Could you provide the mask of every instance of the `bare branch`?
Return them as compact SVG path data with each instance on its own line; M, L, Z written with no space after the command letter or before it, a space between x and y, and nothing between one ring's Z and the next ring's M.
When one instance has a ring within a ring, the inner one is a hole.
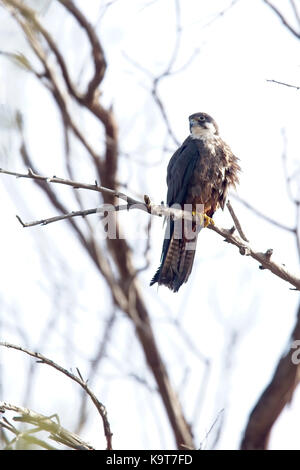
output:
M27 174L13 172L0 169L0 173L20 177L42 180L51 183L65 184L75 189L82 188L99 192L108 193L127 201L127 206L119 206L119 209L138 209L156 216L166 216L174 219L183 218L187 220L199 221L199 215L195 216L190 212L162 205L157 205L151 204L149 196L145 196L145 203L129 197L122 193L100 186L87 184L59 178L55 176L51 178L38 175L29 170ZM260 263L261 269L267 269L277 276L293 285L298 290L300 290L300 278L288 271L284 265L274 261L268 249L267 252L260 252L255 250L243 239L235 235L232 230L218 227L214 224L211 224L207 227L225 238L226 241L238 247L240 254L249 256L256 260ZM44 225L48 222L46 218L41 221L31 222L27 224L18 218L23 227L41 224ZM240 233L245 238L243 231L236 215L234 213L234 221L238 224ZM57 218L50 221L54 221L72 217L73 212ZM97 208L86 211L85 215L97 213ZM112 206L112 210L118 210L118 206ZM82 211L78 211L76 215L83 215Z
M246 237L243 231L240 223L233 209L229 200L228 199L227 206L227 207L234 222L235 226L239 233L239 234L244 241L249 242L249 241Z
M290 3L294 13L296 19L300 27L300 16L296 5L294 0L290 0Z
M263 219L269 223L279 228L292 233L295 233L295 228L287 226L270 217L262 212L247 201L235 194L230 195L237 201L240 203L259 217Z
M84 98L87 101L92 101L95 97L95 93L98 87L102 81L106 70L106 62L104 52L98 38L96 33L92 25L88 22L86 18L73 2L72 0L58 0L76 19L87 35L92 48L92 56L94 63L94 74L90 81L88 85L87 91Z
M117 317L115 308L112 312L107 320L102 337L101 341L99 341L96 353L90 361L90 369L87 375L88 379L87 380L89 384L91 384L98 371L101 361L105 357L108 345L111 338L113 328L116 322ZM86 393L82 389L82 398L80 407L78 423L76 427L76 432L79 433L86 420L87 414L87 405L88 397Z
M120 205L108 207L107 205L103 205L96 208L89 209L85 210L73 211L72 212L44 219L37 220L30 222L24 222L20 216L16 215L17 220L19 221L23 228L27 228L40 225L41 226L47 225L51 223L57 222L63 220L70 219L74 217L86 217L87 215L96 214L103 215L105 212L114 211L120 212L119 211L128 210L134 206L128 205ZM147 253L145 249L145 257L148 253L149 249L148 247ZM145 211L147 211L146 206L145 207ZM137 271L139 272L142 270L140 269ZM143 270L147 268L142 268Z
M274 12L279 18L283 24L296 38L300 39L300 33L296 31L283 15L278 8L269 1L267 0L263 0Z
M96 407L101 417L103 423L104 433L106 438L107 446L107 450L112 450L112 434L110 429L110 425L107 416L107 412L105 407L97 398L87 385L87 383L77 376L73 374L66 369L39 353L30 351L30 350L21 347L10 343L1 341L0 345L7 348L11 348L16 350L21 351L34 358L38 359L37 362L49 365L65 375L72 380L81 386L86 392L90 397L92 401Z
M208 438L211 433L216 425L221 416L224 412L224 409L221 409L217 414L217 415L209 429L206 434L204 438L201 442L199 446L199 450L201 450L203 449Z
M226 15L226 13L232 9L240 0L232 0L232 2L225 8L216 15L210 22L205 25L205 27L209 26L217 20L217 19L222 18Z
M272 79L267 79L266 81L271 83L275 83L281 85L292 88L299 90L300 90L300 86L297 86L293 85L283 82Z
M24 228L39 225L47 225L51 223L79 216L84 217L87 215L93 214L99 211L98 210L97 207L93 209L76 211L58 216L52 217L47 219L43 219L27 223L23 222L20 216L16 215L16 217L20 223Z
M37 180L44 181L48 183L52 183L61 184L73 187L75 189L87 189L89 190L108 194L112 196L125 200L129 204L138 204L141 202L134 199L118 191L106 188L97 184L97 181L93 184L89 184L83 183L61 178L55 177L57 176L50 177L39 175L35 173L30 169L28 169L28 173L20 173L8 171L0 168L0 173L5 174L19 178L27 178Z
M275 422L285 406L291 402L300 377L299 370L299 349L300 327L300 306L299 304L296 323L289 342L289 349L281 358L270 382L259 399L251 414L245 431L241 445L241 449L246 450L252 450L267 449L269 439L271 430Z
M152 80L151 94L155 102L158 107L167 130L168 135L169 135L177 147L181 144L180 143L174 133L171 126L164 103L160 97L158 90L159 85L162 80L176 72L171 71L178 56L181 41L182 31L181 23L180 0L174 0L175 14L176 19L175 22L175 41L171 55L168 63L163 71L159 75L155 76L148 70L143 67L124 53L124 55L129 62L144 73ZM192 54L192 60L195 56L195 54ZM184 67L187 65L185 63ZM190 63L190 60L187 62Z
M260 252L255 250L247 243L242 240L238 237L234 235L231 231L223 228L220 228L215 225L209 225L208 228L216 232L224 237L227 242L231 243L239 248L240 254L249 256L259 262L263 269L267 269L277 276L293 285L297 290L300 290L300 278L288 271L285 265L279 263L274 261L273 257L271 258L269 254L269 249L265 252Z

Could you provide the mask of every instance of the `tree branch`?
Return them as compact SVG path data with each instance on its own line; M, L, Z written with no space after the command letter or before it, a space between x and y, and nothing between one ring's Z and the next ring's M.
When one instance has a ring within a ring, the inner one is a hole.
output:
M174 219L184 218L188 220L199 222L199 215L194 215L190 212L162 205L157 205L151 204L149 197L145 195L145 202L139 201L129 197L127 195L96 184L92 185L88 184L56 177L48 177L35 174L29 168L28 173L18 173L0 169L0 173L6 174L12 176L41 180L51 183L55 183L67 185L76 189L80 188L100 192L107 193L127 201L127 205L119 206L111 205L109 208L106 204L103 208L96 208L85 211L79 211L48 219L25 223L18 217L18 219L24 228L36 225L45 225L48 223L77 216L83 216L96 213L105 210L111 210L115 211L127 209L136 209L141 210L155 216L162 216L171 217ZM249 256L260 263L260 269L266 269L270 271L275 275L288 282L298 290L300 290L300 278L288 271L284 265L274 261L272 256L273 250L269 249L265 252L260 252L253 249L247 241L240 223L230 204L230 212L234 222L237 227L241 237L235 235L233 230L219 227L212 223L207 227L225 238L226 241L236 246L239 250L240 254Z
M98 87L103 80L107 65L103 49L100 43L96 33L93 27L79 9L75 5L72 0L58 0L72 15L77 21L87 34L92 50L92 56L94 63L94 74L89 83L84 98L86 101L90 101L94 99L95 93Z
M53 183L66 185L71 186L75 189L85 189L102 193L105 193L118 198L125 200L129 204L138 204L141 202L134 199L124 194L124 193L101 186L96 182L93 184L88 184L67 179L59 178L55 176L50 177L44 176L34 173L32 169L28 169L28 173L20 173L8 171L0 168L0 173L5 174L19 178L28 178L30 179L44 181L48 183Z
M228 199L227 206L227 207L234 222L235 226L238 231L240 236L244 241L249 242L249 241L246 237L243 231L240 223L235 213L229 200Z
M300 363L299 358L299 352L294 349L299 348L300 328L300 306L299 304L296 323L289 342L289 349L282 357L278 364L270 383L260 397L250 416L243 438L241 445L241 450L258 450L267 449L271 430L273 426L286 404L291 402L294 392L300 380L299 367Z
M293 88L297 90L300 90L300 86L297 86L293 85L283 82L272 79L268 79L265 81L272 83L274 83L288 87Z
M263 0L274 12L279 18L285 27L298 39L300 39L300 33L295 30L288 22L281 12L280 12L278 8L269 1L267 0Z
M239 196L235 194L231 194L233 198L244 206L251 211L256 215L269 223L281 229L292 233L296 233L296 228L290 227L279 222L277 220L270 217L252 205L247 201L243 199Z

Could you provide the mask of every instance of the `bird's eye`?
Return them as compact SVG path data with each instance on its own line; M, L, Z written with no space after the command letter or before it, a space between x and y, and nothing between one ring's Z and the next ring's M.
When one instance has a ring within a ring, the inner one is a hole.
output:
M205 119L205 117L204 116L200 116L199 118L200 119L198 120L203 122Z

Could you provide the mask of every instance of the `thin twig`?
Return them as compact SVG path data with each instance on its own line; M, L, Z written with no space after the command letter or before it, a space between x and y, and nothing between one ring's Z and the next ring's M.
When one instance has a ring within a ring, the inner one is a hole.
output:
M283 230L293 233L295 233L295 228L285 225L270 217L252 205L250 203L239 196L235 194L230 195L237 201L243 205L248 209L254 213L254 214L263 219L269 223Z
M121 192L98 185L96 181L95 184L88 184L67 179L59 178L55 176L51 177L44 176L36 174L30 169L28 169L28 173L21 173L8 171L0 168L0 173L5 174L19 178L26 178L43 181L50 183L61 184L73 187L75 189L85 189L102 193L106 193L115 197L125 200L129 204L138 204L141 202L128 196Z
M70 219L74 217L86 217L87 215L96 214L102 215L106 212L112 211L121 211L128 210L134 206L126 205L122 205L107 207L107 205L103 205L96 208L89 209L85 210L73 211L72 212L44 219L32 221L33 222L24 222L20 216L16 215L17 220L19 221L23 228L33 227L34 226L44 226L56 222L63 220ZM146 206L145 209L146 211Z
M290 3L294 13L296 19L300 27L300 16L295 3L294 0L290 0Z
M227 207L234 222L235 226L239 233L241 237L244 241L249 242L249 241L246 237L243 231L240 223L233 209L229 200L227 202Z
M204 438L201 442L199 446L199 450L202 450L204 447L204 445L207 440L207 439L215 426L220 417L224 412L224 409L221 409L217 414L217 415L215 419L207 432Z
M94 64L94 73L88 85L87 90L83 99L89 102L93 101L96 92L98 87L103 80L107 65L104 52L102 47L100 43L95 30L91 24L87 19L83 13L77 7L72 0L58 0L72 15L83 29L88 37L92 50L91 56L92 56Z
M295 30L288 22L281 12L280 12L278 8L269 1L267 0L263 0L275 13L279 18L283 24L296 38L300 39L300 33Z
M271 83L275 83L281 85L292 88L299 90L300 90L300 86L297 86L293 85L283 82L272 79L267 79L266 81Z
M89 384L91 384L98 371L101 362L105 357L109 341L111 340L112 331L116 321L117 317L116 309L114 309L107 320L102 337L101 341L99 341L98 346L96 353L90 361L90 368L87 374L88 379L87 380ZM83 389L82 391L82 396L79 413L78 423L76 427L76 431L78 434L86 421L87 415L87 404L88 398Z
M74 211L70 213L52 217L50 218L38 220L31 222L27 223L23 222L23 221L20 216L16 215L17 219L24 228L28 227L32 227L38 225L48 225L48 224L62 220L68 219L74 217L81 216L83 217L87 215L93 214L97 212L97 208L93 208L95 209L76 211Z
M240 254L249 256L258 261L263 268L269 270L274 274L284 280L288 282L292 285L298 290L300 290L300 277L288 271L284 264L279 263L274 261L273 257L269 257L269 249L265 252L260 252L255 250L247 243L242 240L237 236L232 233L228 229L220 228L215 225L209 225L208 228L214 231L225 238L227 242L228 242L238 247Z
M126 58L132 65L140 70L149 77L152 81L151 88L150 92L155 102L158 107L166 127L168 135L169 135L177 147L181 144L180 143L177 138L171 126L164 103L160 97L158 90L160 82L165 78L173 75L173 67L177 59L180 47L182 32L181 20L180 1L178 0L174 0L175 14L176 19L175 22L175 42L171 54L170 58L165 68L159 75L155 76L148 70L132 59L131 60L125 52L124 55Z

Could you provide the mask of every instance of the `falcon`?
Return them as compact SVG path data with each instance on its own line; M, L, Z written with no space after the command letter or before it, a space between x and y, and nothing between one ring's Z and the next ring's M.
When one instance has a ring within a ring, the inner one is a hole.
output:
M191 210L193 214L200 213L196 210L202 207L202 225L206 226L213 222L212 218L215 212L219 207L224 208L228 191L231 186L235 187L239 183L238 175L240 168L237 157L233 154L230 148L219 135L218 127L214 119L209 115L203 112L192 114L189 118L190 134L170 159L167 170L167 204L170 208L175 205L184 210ZM187 237L183 228L178 236L175 221L168 217L165 236L162 249L161 263L150 284L164 285L176 293L183 283L187 282L192 270L195 254L196 245L199 232L199 224L192 222L191 234ZM181 218L180 224L182 228L185 223Z

